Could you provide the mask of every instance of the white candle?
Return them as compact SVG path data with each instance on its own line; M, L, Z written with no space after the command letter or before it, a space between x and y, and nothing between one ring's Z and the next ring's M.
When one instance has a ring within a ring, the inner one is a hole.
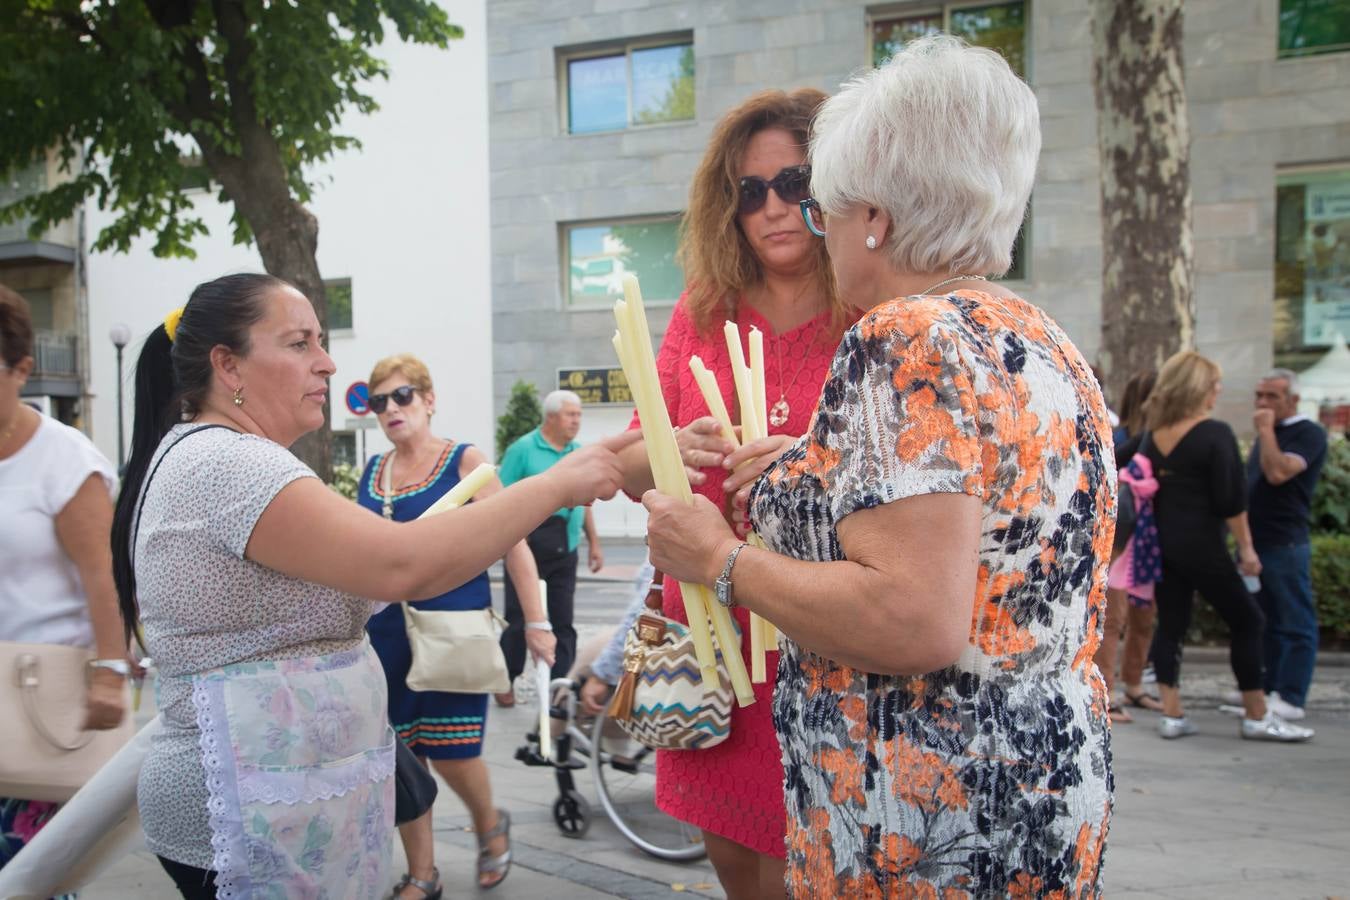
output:
M663 493L691 503L693 498L659 383L647 320L637 279L631 275L624 275L625 300L616 302L614 309L619 334L616 348L633 392L656 487ZM739 703L744 707L755 701L729 611L713 601L705 586L682 583L681 590L699 664L704 677L716 678L716 658L708 625L710 619L723 650L723 660Z
M420 518L440 514L464 505L483 487L495 477L496 469L493 465L483 462L421 514Z
M756 439L767 437L767 417L766 412L763 334L758 328L752 327L749 334L751 397L755 412L754 418Z
M702 395L712 415L717 419L723 430L724 436L734 445L739 445L739 443L715 375L708 369L699 356L695 355L689 359L689 365Z

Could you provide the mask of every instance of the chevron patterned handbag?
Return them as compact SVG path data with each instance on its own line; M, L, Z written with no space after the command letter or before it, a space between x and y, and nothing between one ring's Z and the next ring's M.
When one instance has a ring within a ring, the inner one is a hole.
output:
M723 666L718 665L719 681L712 685L701 678L688 625L653 613L647 613L638 617L626 638L624 652L624 673L609 707L608 715L633 739L651 748L673 750L707 749L721 743L729 736L733 691Z

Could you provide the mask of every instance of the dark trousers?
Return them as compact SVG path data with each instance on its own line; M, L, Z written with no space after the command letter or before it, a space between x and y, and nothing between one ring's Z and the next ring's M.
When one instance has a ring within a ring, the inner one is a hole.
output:
M1230 631L1230 662L1240 690L1257 690L1262 688L1262 637L1264 617L1254 598L1248 591L1232 560L1220 546L1207 553L1198 553L1184 560L1163 558L1163 580L1156 585L1157 625L1150 653L1159 685L1178 686L1182 646L1191 622L1194 594L1198 591L1204 599L1223 619Z
M1258 553L1262 562L1261 587L1258 598L1266 618L1264 637L1265 691L1278 693L1287 703L1303 708L1315 666L1319 633L1310 575L1311 549L1308 543L1259 548Z
M171 878L182 895L187 900L215 900L217 893L214 871L197 868L161 857L157 857L162 867Z
M566 520L554 515L526 538L541 578L546 584L548 616L557 640L555 662L551 671L552 678L565 677L575 660L577 638L573 623L578 553L568 549ZM501 645L512 681L524 671L527 654L523 613L517 592L508 573L505 579L505 616L508 624L501 637Z

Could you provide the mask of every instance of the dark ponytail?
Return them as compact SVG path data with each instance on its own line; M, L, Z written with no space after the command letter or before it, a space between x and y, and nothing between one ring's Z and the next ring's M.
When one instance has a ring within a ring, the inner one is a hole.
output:
M269 291L289 284L271 275L242 274L227 276L199 285L188 299L172 341L163 324L156 326L144 341L135 369L133 426L130 450L115 510L111 535L114 577L127 640L137 620L136 581L131 558L133 527L150 464L163 438L174 425L200 414L210 393L213 374L210 352L219 345L242 357L249 353L249 330L267 314L266 301Z

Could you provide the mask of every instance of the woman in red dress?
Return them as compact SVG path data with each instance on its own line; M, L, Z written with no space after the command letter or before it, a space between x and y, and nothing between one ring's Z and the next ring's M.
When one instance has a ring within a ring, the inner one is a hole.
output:
M726 114L717 126L692 185L680 255L689 288L676 305L656 363L672 424L679 426L682 455L694 490L716 503L732 523L743 529L744 490L783 448L805 432L845 322L822 243L812 240L797 206L809 193L810 171L804 160L810 120L826 95L814 89L760 92ZM711 861L730 900L783 896L786 821L781 753L771 719L773 681L755 686L755 704L733 708L730 738L712 749L658 752L657 805L668 814L701 828ZM715 374L728 410L738 410L723 324L735 320L744 339L752 325L764 333L765 375L770 437L731 453L702 397L687 363L697 354ZM654 485L641 444L625 453L626 490L636 498ZM685 621L679 585L667 578L664 588L664 615ZM734 610L743 634L742 652L750 669L746 613ZM776 673L778 653L769 653L766 670ZM753 460L734 474L729 470Z

